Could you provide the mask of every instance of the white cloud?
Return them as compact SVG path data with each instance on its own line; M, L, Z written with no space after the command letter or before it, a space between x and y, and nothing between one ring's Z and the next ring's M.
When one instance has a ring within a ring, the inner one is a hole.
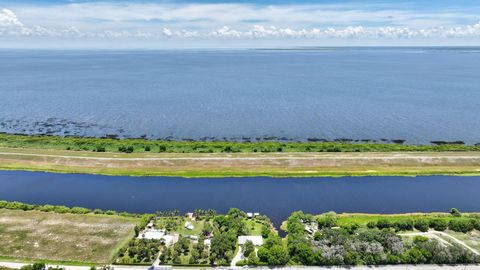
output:
M24 26L18 19L14 12L8 9L2 9L0 13L0 35L23 35L28 34L28 29L24 27Z
M406 26L365 27L360 25L354 26L332 27L319 28L315 27L311 28L268 26L257 24L244 29L236 29L226 25L214 30L204 29L200 31L159 26L163 24L167 26L168 22L146 27L114 27L98 28L85 27L85 29L75 26L58 27L37 25L28 25L22 22L16 14L10 9L2 9L0 13L0 37L11 36L20 37L79 38L94 38L111 39L128 38L132 39L193 38L212 39L216 38L227 39L366 39L405 39L418 38L422 39L435 38L480 38L480 22L472 25L454 26L439 26L420 28L413 28ZM197 5L189 5L179 8L184 14L189 9L188 16L182 15L191 19L198 18L201 14L205 15L206 10L198 9ZM270 10L269 17L284 16L291 10L274 7L264 7ZM137 18L139 13L135 10L135 15L120 15L120 10L114 10L112 14L104 16L110 20L118 17ZM226 6L232 7L232 5L211 5L202 6L208 8L222 9ZM245 5L236 5L244 12L252 11ZM174 19L181 15L177 15L162 16L163 19ZM154 19L147 11L144 15L147 20ZM255 17L247 14L246 17ZM232 14L228 12L227 17Z

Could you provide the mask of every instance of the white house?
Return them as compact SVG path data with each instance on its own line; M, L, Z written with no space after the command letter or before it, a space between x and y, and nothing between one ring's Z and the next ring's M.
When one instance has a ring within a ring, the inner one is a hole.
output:
M207 246L211 246L211 239L205 239L204 242L205 245Z
M187 221L185 224L185 228L189 230L193 230L194 228L193 224L191 222Z
M254 246L262 246L263 244L263 237L261 236L239 236L238 239L238 244L240 245L244 245L247 241L251 241L252 242Z
M138 238L143 239L161 239L164 237L165 233L165 231L161 230L152 229L148 229L143 231L139 234Z

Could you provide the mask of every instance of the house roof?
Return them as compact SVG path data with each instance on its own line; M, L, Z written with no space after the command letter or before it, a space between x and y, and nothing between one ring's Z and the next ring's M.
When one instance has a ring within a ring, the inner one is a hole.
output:
M259 246L263 245L263 237L261 236L240 236L239 235L238 240L239 245L243 245L244 244L248 241L251 241L255 246Z

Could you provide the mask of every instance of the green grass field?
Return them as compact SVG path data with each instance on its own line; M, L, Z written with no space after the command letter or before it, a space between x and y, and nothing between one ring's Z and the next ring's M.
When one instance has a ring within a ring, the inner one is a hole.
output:
M414 221L418 219L443 219L449 222L452 219L462 219L457 217L454 217L448 213L410 213L406 214L337 214L337 223L339 226L350 225L354 223L363 226L367 225L370 222L376 222L379 220L387 220L393 223L397 221L400 221L409 219ZM474 213L465 213L462 218L467 218L471 215L478 215Z

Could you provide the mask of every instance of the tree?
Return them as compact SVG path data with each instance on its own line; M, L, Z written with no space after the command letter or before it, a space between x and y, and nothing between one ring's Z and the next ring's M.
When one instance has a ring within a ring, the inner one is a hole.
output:
M248 240L248 242L247 240L243 246L243 255L246 257L248 257L251 253L255 251L255 248L252 241Z
M247 260L248 265L257 265L259 263L259 259L255 253L256 252L252 252L248 255Z
M236 248L236 244L237 236L232 232L219 232L214 234L211 243L211 253L210 260L212 264L216 262L220 264L228 263L233 256L233 252Z
M263 238L267 238L269 234L271 231L270 227L264 224L265 225L262 225L261 233Z
M203 229L202 228L202 233L204 236L208 236L212 233L213 229L210 223L208 222L206 222Z
M328 228L335 227L337 224L337 220L336 213L334 212L329 212L327 213L322 215L317 219L318 227L321 228Z
M459 210L455 208L451 208L450 212L452 216L456 217L460 217L462 215L460 211Z
M180 264L182 263L181 259L179 255L175 254L173 258L173 263L176 264Z
M275 245L270 248L268 256L268 261L269 265L285 265L290 259L289 255L286 249L281 245Z
M35 263L31 265L26 265L21 267L20 269L23 270L45 270L46 268L46 267L45 263Z

